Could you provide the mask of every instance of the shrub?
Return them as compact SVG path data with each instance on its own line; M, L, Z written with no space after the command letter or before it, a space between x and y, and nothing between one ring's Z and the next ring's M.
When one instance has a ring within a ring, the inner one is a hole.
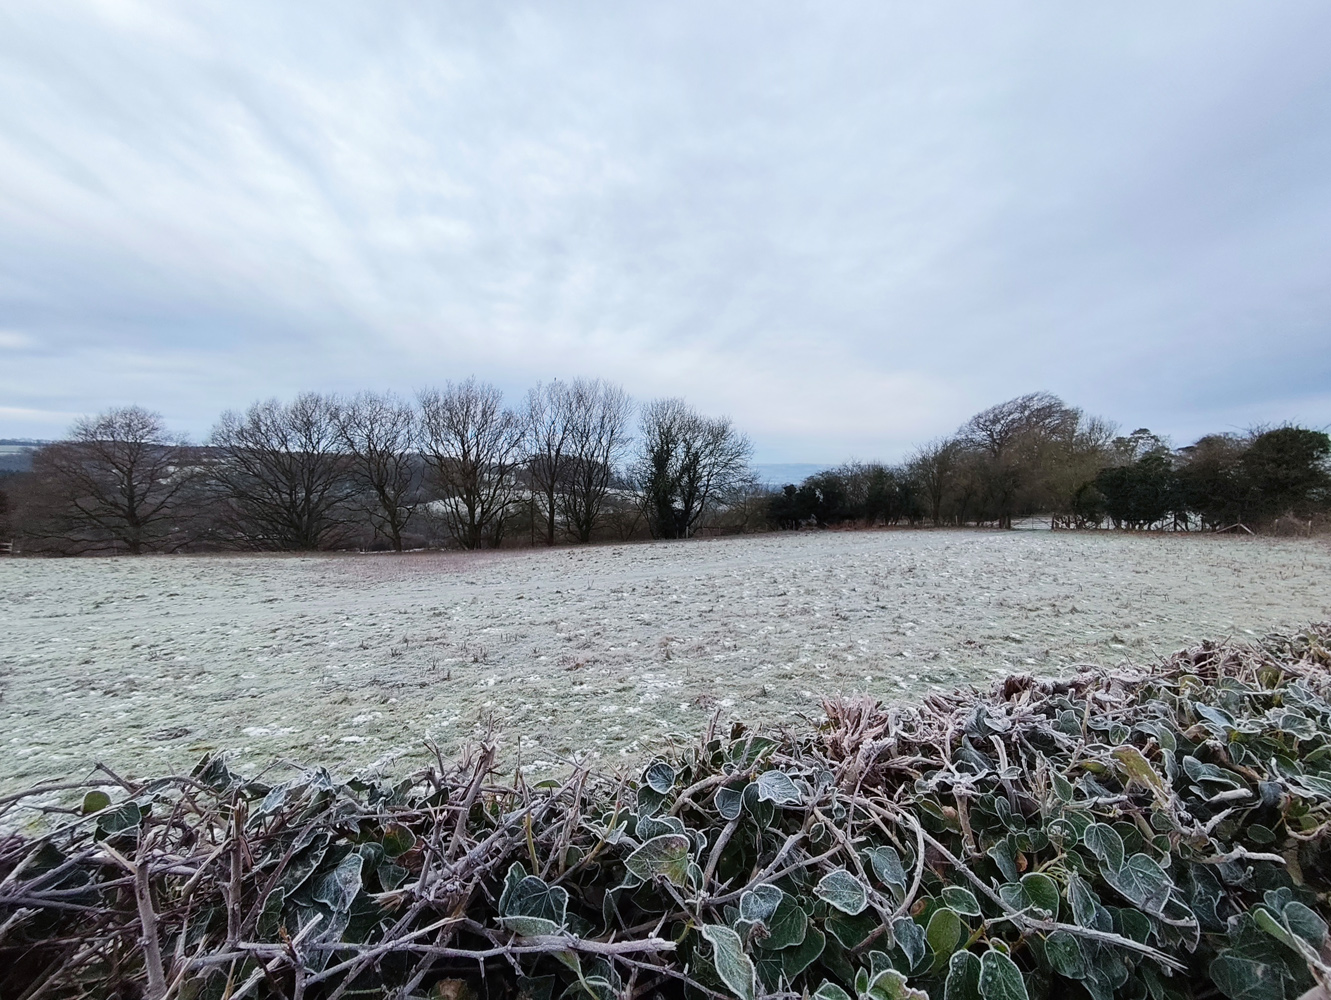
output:
M709 731L694 750L651 763L635 781L574 770L560 782L498 784L492 747L393 784L335 780L318 768L273 785L238 775L211 756L190 776L93 788L45 834L11 834L0 847L0 994L279 997L352 995L574 997L811 995L821 1000L1022 1000L1052 996L1167 998L1223 994L1236 1000L1284 1000L1326 975L1326 833L1331 824L1331 625L1258 646L1202 645L1147 671L1083 673L1064 683L1012 676L985 697L966 692L887 709L866 699L828 701L825 725L796 735ZM7 820L22 802L50 803L52 788L3 800Z

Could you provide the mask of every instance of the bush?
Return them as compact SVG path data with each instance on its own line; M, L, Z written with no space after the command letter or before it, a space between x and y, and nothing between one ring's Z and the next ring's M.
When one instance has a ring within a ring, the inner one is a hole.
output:
M781 737L732 728L622 781L577 768L562 782L498 784L492 747L393 784L335 780L318 768L273 786L237 775L211 756L191 776L91 788L46 834L11 834L0 847L0 994L220 997L349 995L554 997L811 995L821 1000L1022 1000L1063 995L1165 999L1223 994L1236 1000L1284 1000L1326 975L1326 834L1331 825L1331 625L1257 646L1201 645L1147 671L1083 673L1064 683L1011 676L986 697L966 692L887 709L866 699L829 701L821 728ZM2 800L3 821L26 801L50 808L52 788Z

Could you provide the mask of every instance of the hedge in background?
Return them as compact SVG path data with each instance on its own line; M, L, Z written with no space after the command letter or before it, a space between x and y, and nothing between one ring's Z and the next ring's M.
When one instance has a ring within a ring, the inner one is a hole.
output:
M108 772L69 810L48 804L83 787L46 788L0 800L0 822L12 826L25 806L47 811L46 834L14 834L0 842L0 996L305 997L696 997L814 996L820 1000L1026 1000L1062 996L1284 1000L1325 978L1327 833L1331 825L1331 625L1254 646L1204 644L1140 672L1089 672L1058 684L1013 676L986 697L967 692L887 709L866 700L829 701L825 726L793 735L709 732L694 751L652 763L637 780L612 779L577 768L562 782L498 784L492 747L393 785L336 781L319 768L274 785L235 775L215 756L186 777L108 785Z

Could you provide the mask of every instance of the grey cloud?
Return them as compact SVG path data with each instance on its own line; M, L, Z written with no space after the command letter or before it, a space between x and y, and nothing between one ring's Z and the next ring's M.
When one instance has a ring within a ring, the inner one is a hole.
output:
M737 418L771 461L893 456L998 399L1042 387L1112 418L1186 438L1210 429L1283 418L1331 423L1331 288L1324 262L1331 258L1331 67L1322 56L1331 14L1323 5L896 5L190 5L104 0L84 5L21 4L0 16L0 332L0 434L58 434L70 413L138 400L201 435L221 409L304 388L410 387L476 372L515 391L536 378L584 373L620 379L635 395L677 394Z

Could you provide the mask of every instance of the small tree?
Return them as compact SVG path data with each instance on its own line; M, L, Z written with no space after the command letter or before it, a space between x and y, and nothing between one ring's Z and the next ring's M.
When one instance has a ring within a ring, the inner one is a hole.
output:
M248 546L289 550L314 550L333 543L345 529L350 505L358 490L340 431L338 406L333 398L305 392L286 405L275 399L252 405L244 415L228 410L211 434L211 443L218 452L211 470L214 491L221 502L220 521L233 540Z
M184 534L171 532L192 474L182 467L183 441L166 430L160 415L137 406L111 409L95 417L79 419L73 426L68 440L40 448L33 458L33 479L39 484L40 514L33 526L42 537L57 541L68 551L123 550L132 554L184 544Z
M368 519L376 532L386 538L397 552L403 551L403 535L418 506L422 464L417 456L418 422L415 410L410 404L394 395L366 392L337 407L337 427L341 442L350 457L350 472L359 488L355 503Z
M502 395L496 387L469 379L459 384L448 383L443 390L427 390L420 395L423 457L443 509L445 526L457 543L468 550L501 544L507 519L513 506L521 501L521 487L516 476L525 459L523 446L526 435L523 419L503 405Z
M650 402L642 411L640 452L634 470L634 480L653 538L688 538L706 512L713 506L753 486L753 475L747 464L752 448L747 438L737 432L728 418L706 418L677 397Z

